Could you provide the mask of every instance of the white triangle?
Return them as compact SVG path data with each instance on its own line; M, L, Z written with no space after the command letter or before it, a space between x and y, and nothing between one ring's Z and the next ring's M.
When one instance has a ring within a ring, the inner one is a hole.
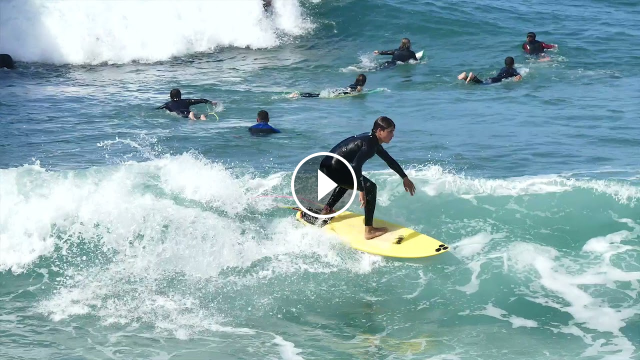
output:
M338 186L334 181L329 178L323 173L318 170L318 182L317 186L318 196L318 201Z

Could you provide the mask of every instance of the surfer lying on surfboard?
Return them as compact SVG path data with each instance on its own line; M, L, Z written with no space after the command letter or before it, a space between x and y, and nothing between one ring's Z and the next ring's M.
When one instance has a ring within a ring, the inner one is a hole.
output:
M514 66L514 58L509 56L505 58L505 66L500 71L497 76L489 78L483 81L471 72L470 71L468 77L466 72L461 73L458 77L459 80L465 80L468 84L471 80L471 82L485 85L489 84L498 83L507 78L515 77L514 81L518 81L522 79L522 77L513 66Z
M552 59L545 53L545 50L550 49L557 49L559 45L553 44L547 44L536 39L536 34L533 32L529 32L527 35L527 40L522 44L522 48L526 54L531 55L538 58L539 61L547 61Z
M190 106L198 104L209 103L215 105L218 103L207 99L182 99L180 90L176 88L170 91L170 99L172 99L156 109L166 109L167 111L175 113L185 118L188 118L192 120L196 120L195 113L190 110ZM200 120L206 120L206 117L203 113L200 117Z
M376 203L377 187L375 183L362 174L362 165L376 154L386 162L388 166L402 178L405 190L413 196L415 192L415 187L413 183L404 172L402 168L384 149L381 144L390 142L394 136L395 124L391 119L383 115L375 120L371 132L349 137L332 148L330 152L340 156L350 163L355 173L357 182L357 189L360 193L361 206L365 207L364 235L367 240L383 235L389 230L385 227L377 228L373 226L374 213ZM334 212L333 208L349 190L353 190L353 182L350 170L338 159L331 156L325 156L318 169L338 185L320 214L326 215Z
M363 88L366 83L367 77L363 74L359 74L354 83L348 86L346 91L337 94L343 95L347 95L351 94L355 92L362 92ZM310 98L316 97L320 97L320 93L301 93L295 92L291 94L290 93L289 98L305 97Z
M380 66L384 68L388 67L395 66L397 62L401 62L405 63L411 60L420 61L417 57L415 52L411 50L411 43L409 38L403 38L399 48L395 50L381 51L375 50L373 53L376 55L392 55L392 60L385 62Z

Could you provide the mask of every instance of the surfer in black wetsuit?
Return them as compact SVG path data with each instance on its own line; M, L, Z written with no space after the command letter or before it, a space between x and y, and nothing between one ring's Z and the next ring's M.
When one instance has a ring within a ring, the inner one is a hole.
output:
M533 32L529 32L527 35L527 40L522 44L522 48L526 54L538 57L539 61L546 61L551 59L547 54L546 56L545 50L550 49L556 49L559 47L555 44L547 44L536 39L536 34Z
M381 51L377 50L373 52L376 55L392 55L392 60L384 62L381 66L381 68L388 68L394 66L399 62L405 63L411 60L419 61L419 60L416 56L415 52L411 50L411 43L409 38L403 38L399 48L395 50Z
M413 196L415 192L415 186L405 173L402 168L386 151L381 144L390 142L394 136L395 124L391 119L385 116L381 116L375 121L371 132L350 137L342 141L329 151L340 156L350 163L355 173L357 182L357 189L360 193L360 204L365 207L365 239L371 239L382 235L389 230L383 227L379 228L373 227L373 221L376 201L377 189L376 184L362 174L362 165L376 154L386 162L388 166L398 174L403 180L404 188ZM334 191L320 214L325 215L334 212L333 208L349 190L353 190L353 179L350 171L339 159L325 155L318 169L339 185Z
M351 94L355 92L361 92L367 80L366 75L362 74L359 74L354 83L348 86L345 91L335 94L338 95L347 95ZM291 98L303 97L310 98L320 97L320 93L301 93L294 92L288 96Z
M191 119L192 120L196 120L194 112L190 110L190 106L198 104L206 103L210 103L214 105L218 103L205 99L181 99L181 91L178 89L172 89L170 93L171 102L170 100L164 104L156 109L164 109L182 116L182 117ZM200 117L200 120L206 120L206 117L203 113Z
M465 80L468 84L470 81L474 83L486 85L500 82L505 79L513 77L516 82L522 79L522 77L513 66L514 66L514 58L509 56L505 58L505 67L502 68L496 76L487 79L483 81L471 72L470 71L468 77L466 72L461 73L458 77L459 80Z

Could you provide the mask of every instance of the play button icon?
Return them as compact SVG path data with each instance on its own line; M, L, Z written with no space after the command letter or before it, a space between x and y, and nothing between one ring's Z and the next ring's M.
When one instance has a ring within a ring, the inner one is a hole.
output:
M327 152L319 152L310 155L303 159L297 166L294 171L291 181L291 187L293 198L300 209L309 215L319 218L331 218L343 212L351 205L355 198L356 191L350 190L351 194L348 191L343 198L349 198L348 202L343 200L334 206L334 213L326 215L320 215L319 213L329 199L334 190L341 185L348 189L354 189L356 184L356 178L355 173L349 163L343 158L335 154ZM350 184L338 184L323 172L319 170L321 161L327 156L331 156L342 162L350 171L353 182ZM306 202L307 208L302 204ZM313 198L317 199L317 203L313 200ZM316 204L312 207L312 202Z
M338 185L332 180L319 170L317 170L318 177L317 184L318 182L317 191L318 195L317 198L319 202L320 200L330 192L334 190Z

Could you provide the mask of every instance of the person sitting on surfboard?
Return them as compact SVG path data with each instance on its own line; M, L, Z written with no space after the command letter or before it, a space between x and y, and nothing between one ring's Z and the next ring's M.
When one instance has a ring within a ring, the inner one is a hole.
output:
M554 44L547 44L543 42L536 40L536 34L533 32L528 32L527 35L527 40L522 44L522 48L525 52L525 53L529 55L534 55L547 60L551 59L545 53L545 49L556 49L559 47Z
M465 80L467 84L471 81L475 83L485 85L489 84L498 83L507 78L515 77L514 81L518 81L522 79L522 77L513 66L514 66L514 58L509 56L505 58L505 67L502 68L496 76L487 79L483 81L471 72L470 71L468 77L466 72L461 73L458 77L459 80Z
M392 55L392 60L384 62L380 67L386 67L395 66L397 62L401 62L405 63L411 60L419 61L415 52L411 50L411 43L409 38L403 38L399 48L395 50L381 51L375 50L373 53L376 55Z
M196 120L194 112L190 110L190 106L198 104L206 103L210 103L216 106L217 102L212 101L205 99L182 99L180 90L176 88L171 90L170 95L171 100L167 102L163 105L156 109L164 109L182 116L182 117L191 119L192 120ZM200 120L206 120L206 117L203 113L200 117Z
M281 131L275 128L268 124L269 122L269 116L268 112L264 110L260 110L257 114L257 124L254 125L248 128L249 132L253 135L267 134L276 133L280 133Z
M404 188L413 196L415 192L415 187L413 183L404 172L402 168L386 151L381 144L390 142L394 136L395 124L391 119L385 116L381 116L375 120L371 132L349 137L332 148L330 152L340 156L350 163L355 173L357 181L357 189L360 193L360 203L365 207L364 234L367 240L383 235L389 230L385 227L377 228L373 226L374 213L376 203L377 187L375 183L362 174L362 168L365 162L377 154L394 171L403 179ZM319 170L339 185L334 191L322 211L322 215L330 214L334 212L333 208L349 190L353 190L353 182L350 170L338 159L331 156L325 156L320 165Z
M340 95L347 95L351 94L355 92L362 92L364 86L367 80L366 75L363 74L359 74L354 83L348 86L346 90L348 90L337 94ZM321 93L302 93L295 92L289 95L290 98L304 97L311 98L319 97Z

